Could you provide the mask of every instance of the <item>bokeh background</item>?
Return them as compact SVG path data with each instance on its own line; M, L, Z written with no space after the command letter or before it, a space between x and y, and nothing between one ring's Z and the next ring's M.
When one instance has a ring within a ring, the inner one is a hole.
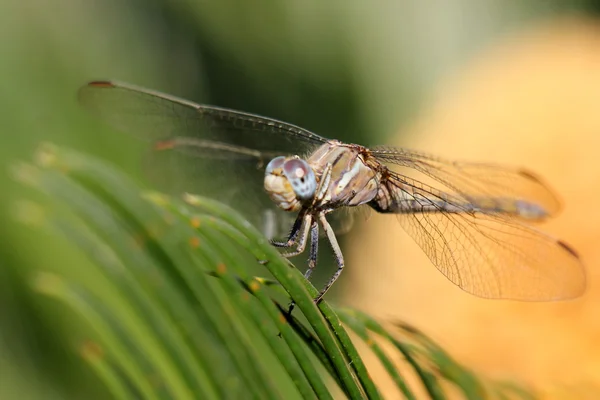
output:
M561 194L566 209L544 229L566 240L581 253L588 272L588 292L580 299L562 303L523 303L477 299L452 286L432 265L392 217L371 215L343 239L348 267L329 297L332 301L352 305L387 320L403 320L417 325L470 367L491 377L512 378L532 384L551 398L597 398L600 375L599 251L600 217L596 201L600 192L600 18L600 2L549 0L358 1L276 0L241 1L39 0L3 0L0 9L0 222L0 398L107 398L103 388L76 355L72 343L80 324L65 308L30 293L28 283L31 271L70 269L86 276L85 261L58 238L43 235L14 221L15 204L34 195L10 179L9 164L28 158L41 140L69 146L109 159L141 180L143 145L100 124L79 109L74 95L79 86L92 79L115 78L197 101L258 113L300 125L328 137L370 145L384 143L424 150L450 158L523 165L541 174ZM385 383L374 364L374 376ZM332 272L323 264L322 275Z

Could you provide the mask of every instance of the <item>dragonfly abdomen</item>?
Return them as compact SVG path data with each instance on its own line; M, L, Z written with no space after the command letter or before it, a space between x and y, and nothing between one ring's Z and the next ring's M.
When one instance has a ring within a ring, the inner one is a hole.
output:
M376 198L368 204L377 211L384 213L408 214L415 213L460 213L475 214L475 213L508 215L530 220L542 220L550 215L541 205L520 199L485 197L472 197L451 195L443 192L432 193L425 193L424 189L415 190L411 193L407 189L401 190L389 190L386 185L382 185Z
M539 220L544 219L549 216L547 210L540 205L532 202L520 199L504 198L473 198L469 200L474 212L491 213L498 213L512 215L521 218L531 220Z

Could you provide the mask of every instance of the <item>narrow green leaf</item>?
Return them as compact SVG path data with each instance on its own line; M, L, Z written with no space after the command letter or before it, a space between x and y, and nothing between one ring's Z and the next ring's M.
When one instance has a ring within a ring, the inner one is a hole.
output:
M415 399L415 393L376 341L374 335L388 342L404 357L432 399L446 399L442 383L451 382L469 399L488 397L512 398L516 393L504 385L484 380L459 364L437 344L414 328L400 324L401 331L392 333L366 314L353 310L332 308L324 301L317 307L312 300L318 291L253 227L234 210L216 201L190 195L177 199L154 193L141 195L140 187L106 163L69 150L45 145L37 155L37 165L21 164L12 174L22 182L46 194L51 200L47 207L23 205L18 213L24 222L49 228L65 238L92 262L88 272L71 268L55 274L39 273L33 284L36 290L62 301L87 322L93 333L82 338L76 345L84 359L105 383L115 398L186 399L190 398L333 399L338 388L350 399L380 399L381 394L370 376L344 325L368 345L406 398ZM304 318L288 313L284 304L290 301L289 295ZM275 280L254 276L261 263Z

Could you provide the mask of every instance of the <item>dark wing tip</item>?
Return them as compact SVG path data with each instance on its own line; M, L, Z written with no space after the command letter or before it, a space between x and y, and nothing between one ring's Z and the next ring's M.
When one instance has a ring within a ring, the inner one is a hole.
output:
M578 265L579 269L579 274L574 273L571 269L570 276L566 277L568 283L567 285L570 289L562 299L566 300L569 299L574 299L580 296L585 293L587 285L587 279L586 275L585 268L579 255L574 249L564 242L558 239L557 243L561 248L565 250L568 254L572 256Z
M578 253L570 246L564 242L558 239L557 244L560 246L570 254L577 259L580 259L580 257Z
M546 206L549 215L555 215L563 208L562 202L560 198L556 193L540 176L533 172L527 169L519 168L518 170L518 174L527 179L541 186L547 193L547 197L548 202Z
M524 177L530 180L543 184L543 182L539 175L529 170L522 168L521 167L518 171L519 174Z
M99 80L97 81L91 81L87 83L84 87L104 88L114 88L115 86L114 82L103 80Z
M115 88L117 86L113 82L106 80L98 80L96 81L91 81L80 87L77 93L77 99L79 103L89 108L90 95L89 90L98 89Z

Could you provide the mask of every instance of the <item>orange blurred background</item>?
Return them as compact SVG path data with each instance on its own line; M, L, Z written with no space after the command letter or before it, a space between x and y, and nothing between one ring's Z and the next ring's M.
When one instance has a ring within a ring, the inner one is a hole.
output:
M514 378L534 385L553 398L575 398L559 395L564 386L600 383L600 283L600 212L598 205L600 188L600 20L570 17L551 20L514 34L483 51L455 76L443 84L435 101L409 126L401 129L403 138L393 144L427 151L451 159L492 162L524 166L539 173L563 199L563 210L556 219L542 225L542 229L570 243L579 253L586 268L588 287L583 297L572 301L548 303L532 303L481 299L465 293L444 278L393 217L372 215L361 231L351 239L349 264L362 266L348 269L346 278L350 281L346 297L350 304L385 319L401 319L423 329L464 364L493 378Z

